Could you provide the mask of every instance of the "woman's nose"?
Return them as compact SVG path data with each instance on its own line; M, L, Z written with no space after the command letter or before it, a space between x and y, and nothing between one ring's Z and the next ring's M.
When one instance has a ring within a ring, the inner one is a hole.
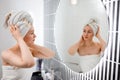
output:
M88 35L87 31L85 34L86 35Z
M36 35L34 33L34 38L36 38Z

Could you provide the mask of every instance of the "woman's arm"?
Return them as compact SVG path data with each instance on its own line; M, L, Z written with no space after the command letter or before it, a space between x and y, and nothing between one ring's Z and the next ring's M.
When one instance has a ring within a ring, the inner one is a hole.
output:
M96 36L100 42L101 51L104 51L106 46L106 43L102 38L100 34L100 27L98 27L98 31L96 35Z
M9 64L14 66L17 67L30 67L34 65L34 59L31 52L30 51L30 50L24 41L23 38L20 33L18 28L17 27L12 25L11 27L10 25L10 30L14 38L15 38L20 49L20 56L13 55L13 59L8 59L6 60ZM12 51L8 51L7 52L11 54L9 55L16 54ZM9 58L9 56L2 56L5 58L3 59ZM7 53L5 54L7 55Z
M76 43L69 48L68 51L70 55L73 55L78 51L79 47L79 42Z
M33 66L35 64L30 62L28 63L27 61L27 64L25 60L24 62L21 58L21 56L19 56L14 53L10 50L5 50L7 51L3 51L1 55L2 60L2 64L7 66L8 65L21 68L28 68Z
M19 45L21 53L21 61L26 65L29 67L29 66L33 66L34 64L34 59L32 54L30 50L24 41L23 38L19 38L19 40L17 41Z
M45 58L45 59L54 57L55 53L51 50L45 47L34 44L34 45L29 46L31 51L32 51L33 56L39 58Z
M73 55L78 51L79 47L79 46L83 45L84 41L82 36L80 39L80 40L69 48L68 51L70 55Z

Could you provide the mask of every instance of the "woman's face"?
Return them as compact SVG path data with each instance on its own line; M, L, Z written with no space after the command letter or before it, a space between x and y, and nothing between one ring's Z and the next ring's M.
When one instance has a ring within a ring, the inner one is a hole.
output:
M33 26L32 26L25 36L24 39L24 40L27 44L28 45L34 44L34 43L36 36L34 33L34 29Z
M83 35L82 36L85 41L90 40L92 40L94 35L92 28L88 25L86 25L83 30Z

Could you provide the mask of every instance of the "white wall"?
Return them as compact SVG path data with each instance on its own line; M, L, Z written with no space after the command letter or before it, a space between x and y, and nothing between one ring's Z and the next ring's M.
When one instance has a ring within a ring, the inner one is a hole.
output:
M34 22L35 32L37 36L36 41L36 43L43 45L43 0L0 0L0 54L2 50L6 49L15 44L15 40L12 38L11 37L11 33L10 35L9 30L3 28L3 23L5 14L10 11L12 11L16 10L14 11L18 10L16 11L24 10L28 12L32 15ZM0 60L0 79L2 74L1 71L2 73L1 64L1 57Z

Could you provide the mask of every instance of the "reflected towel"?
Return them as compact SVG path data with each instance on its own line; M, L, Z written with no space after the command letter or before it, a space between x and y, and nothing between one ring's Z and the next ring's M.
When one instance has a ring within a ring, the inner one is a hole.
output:
M88 24L92 29L94 33L95 36L98 30L98 25L94 19L91 19L89 23Z
M89 71L95 67L99 62L101 58L100 55L87 55L85 56L80 56L79 61L79 65L82 73L83 71L83 73Z

